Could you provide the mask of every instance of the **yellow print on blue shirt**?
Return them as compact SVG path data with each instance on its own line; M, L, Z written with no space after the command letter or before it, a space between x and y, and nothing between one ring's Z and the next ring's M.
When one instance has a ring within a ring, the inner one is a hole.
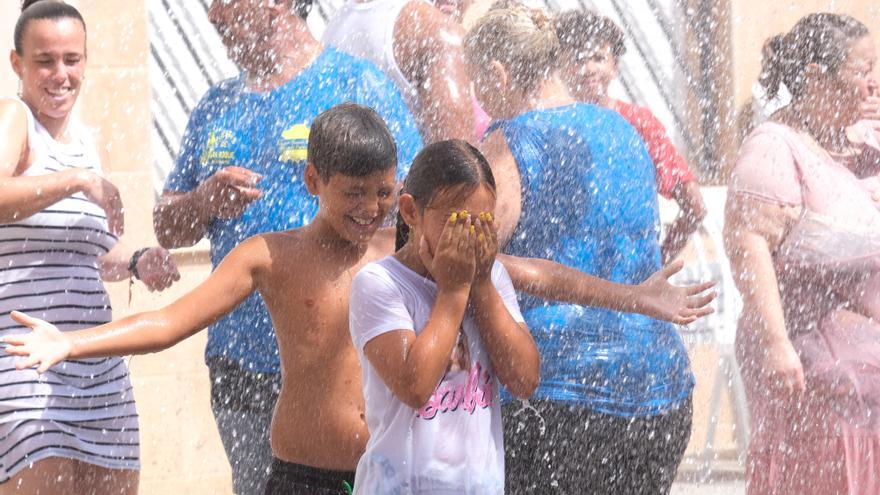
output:
M295 124L281 133L279 144L280 154L278 160L282 162L306 161L307 157L308 141L310 129L306 124Z
M235 134L229 130L218 130L210 132L204 149L199 158L200 165L213 164L224 166L233 164L235 160L234 146L237 140Z

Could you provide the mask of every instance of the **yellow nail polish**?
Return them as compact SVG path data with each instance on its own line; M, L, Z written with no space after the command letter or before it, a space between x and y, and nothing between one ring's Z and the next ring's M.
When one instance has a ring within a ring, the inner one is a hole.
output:
M478 239L480 242L484 241L485 237L484 238L484 234L480 233L482 234L479 234Z
M473 234L475 233L475 227L476 226L472 225L470 227L470 233Z
M468 211L466 210L462 210L461 215L463 217L469 216L468 215Z
M494 221L493 217L491 213L487 213L487 217L488 221Z
M450 221L452 221L453 222L457 220L458 213L454 212L451 214Z

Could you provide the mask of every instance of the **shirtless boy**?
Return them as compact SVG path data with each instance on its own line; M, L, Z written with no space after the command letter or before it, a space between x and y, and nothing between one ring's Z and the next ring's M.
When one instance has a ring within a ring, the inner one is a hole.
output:
M381 118L367 107L344 103L317 116L310 131L305 179L309 192L319 197L319 211L310 225L289 231L256 235L233 249L205 282L167 307L78 332L62 333L45 322L14 312L13 319L34 329L30 334L5 337L6 352L27 357L17 364L20 368L35 366L42 372L63 359L156 352L176 344L220 318L257 289L265 301L277 333L282 365L282 388L271 427L271 441L274 458L266 493L344 493L345 483L352 484L355 468L367 441L359 361L348 330L348 299L352 278L361 267L393 252L394 230L378 228L394 202L396 158L395 142ZM631 287L599 281L578 272L540 261L513 260L511 274L515 282L545 294L567 291L567 297L587 298L604 304L608 292L617 292L630 309L685 323L711 311L705 307L713 295L697 296L709 286L671 287L666 280L676 268L659 271L641 286ZM555 288L549 286L549 277L561 281Z

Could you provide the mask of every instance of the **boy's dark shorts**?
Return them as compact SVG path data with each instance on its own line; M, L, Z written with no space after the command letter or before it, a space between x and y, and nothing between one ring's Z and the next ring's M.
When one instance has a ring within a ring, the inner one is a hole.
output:
M269 477L266 487L265 495L349 495L354 485L354 472L321 469L287 462L274 458L270 470Z

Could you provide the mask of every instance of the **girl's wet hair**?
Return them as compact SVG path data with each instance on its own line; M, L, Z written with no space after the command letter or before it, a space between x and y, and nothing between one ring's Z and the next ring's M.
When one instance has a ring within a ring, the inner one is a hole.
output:
M470 29L465 38L465 54L470 64L484 68L496 60L506 67L516 87L526 93L536 88L539 82L549 76L553 71L560 45L553 24L545 11L514 5L510 8L490 10Z
M343 103L321 113L314 120L309 132L307 151L307 161L313 165L322 179L327 180L336 173L351 177L362 177L397 166L397 149L394 139L382 118L372 108L352 103Z
M291 4L293 11L296 15L304 20L306 20L313 7L313 0L293 0Z
M58 0L25 0L22 4L22 8L21 13L14 27L14 49L18 55L23 55L23 41L26 29L32 21L43 20L77 19L82 25L85 32L86 27L85 22L81 14L75 7Z
M803 91L806 70L809 64L817 64L829 74L835 74L848 57L853 42L869 34L867 27L855 18L844 14L824 13L814 13L801 18L788 33L776 35L766 41L762 50L762 70L759 81L765 90L768 97L773 98L778 94L781 84L785 84L792 96L797 98Z
M454 190L461 195L469 195L480 186L485 184L493 193L496 189L495 180L487 160L477 149L465 141L456 139L436 142L423 148L416 156L404 183L401 194L408 194L412 196L417 207L422 210L428 207L440 192ZM408 241L409 227L404 221L402 215L398 212L396 235L396 250L401 249Z
M591 52L607 45L615 59L618 59L626 53L625 38L623 31L609 18L588 10L572 10L560 14L553 20L556 32L562 51L579 52Z

